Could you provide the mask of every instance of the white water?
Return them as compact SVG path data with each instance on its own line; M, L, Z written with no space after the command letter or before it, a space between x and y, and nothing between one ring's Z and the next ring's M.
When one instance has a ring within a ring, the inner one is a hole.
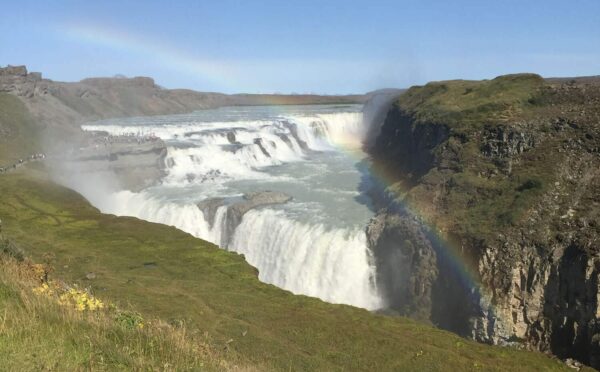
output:
M91 202L104 212L135 217L172 226L245 255L247 261L259 269L259 279L297 293L318 297L329 302L350 304L369 309L377 309L383 305L374 283L374 269L371 263L364 230L372 214L366 206L356 201L361 175L355 167L362 153L357 149L365 132L361 114L356 107L308 106L304 107L264 107L209 110L192 114L104 121L83 126L87 130L100 130L115 134L132 133L159 136L168 143L167 174L160 185L137 193L122 191L102 195L87 193L85 189L80 190ZM218 207L212 226L196 203L212 197L238 198L244 193L265 190L280 191L292 196L294 200L284 205L263 207L247 212L231 236L226 236L227 206Z
M372 271L365 249L367 243L364 231L359 229L348 230L344 229L328 229L322 224L307 224L289 220L282 211L265 209L251 211L245 216L242 223L236 230L233 241L230 247L237 252L244 254L249 263L262 269L259 275L261 280L295 292L317 297L336 303L347 303L372 308L379 303L379 298L373 290Z

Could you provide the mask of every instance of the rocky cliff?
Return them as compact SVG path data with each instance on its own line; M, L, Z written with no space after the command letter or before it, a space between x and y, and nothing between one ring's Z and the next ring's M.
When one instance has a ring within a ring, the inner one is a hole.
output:
M570 80L545 80L534 74L505 76L487 81L448 81L411 88L394 103L370 152L374 160L373 170L387 181L385 190L375 190L378 212L367 231L378 269L378 282L391 308L401 314L420 318L483 342L515 345L551 352L562 358L574 358L600 368L600 217L600 83L598 79Z

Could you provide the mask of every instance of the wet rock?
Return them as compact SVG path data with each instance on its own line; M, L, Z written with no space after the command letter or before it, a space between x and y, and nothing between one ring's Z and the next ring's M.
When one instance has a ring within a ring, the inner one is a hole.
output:
M210 198L212 199L207 199L197 203L198 208L203 212L205 218L209 224L211 228L213 227L216 213L218 208L226 204L226 199L222 198Z
M404 91L399 89L383 89L370 93L369 99L365 103L362 110L363 114L363 120L368 129L365 134L364 142L365 148L370 148L374 145L389 110L394 102Z
M254 140L254 144L258 145L262 153L266 156L270 158L271 156L267 150L265 148L263 144L263 139L259 138L255 138Z
M297 128L295 124L286 121L282 123L288 130L289 130L291 135L296 141L303 150L309 150L308 144L299 137Z
M416 221L412 220L407 216L400 216L383 212L379 214L371 220L367 228L367 234L369 245L374 257L377 270L377 285L387 300L387 306L400 314L424 320L431 319L432 305L431 291L439 273L436 264L436 255L431 244Z
M434 123L415 123L411 115L393 105L386 118L386 122L381 126L380 133L370 151L380 164L385 165L388 173L396 177L408 178L412 181L419 178L436 165L436 158L434 152L437 146L447 141L450 135L450 128L444 124Z
M236 142L236 137L234 132L229 132L227 133L227 137L228 141L232 144L235 144Z
M241 223L242 217L249 211L261 207L286 203L292 199L292 197L283 193L271 191L263 191L246 194L243 197L241 201L235 202L229 206L227 210L225 230L224 238L228 244L230 238L232 237L236 227Z
M214 226L216 213L221 206L227 206L226 214L224 217L223 226L221 226L223 232L222 237L221 246L226 247L234 233L235 229L241 222L243 216L250 210L270 205L285 204L293 198L285 193L271 191L262 191L244 194L241 198L215 198L204 200L196 205L202 210L211 227Z
M282 133L276 133L276 134L282 141L288 145L288 147L292 148L292 146L293 146L291 141L287 135Z
M158 183L165 174L166 166L167 149L163 140L155 139L151 141L131 137L128 141L116 139L105 142L101 142L102 135L94 134L92 143L51 165L59 171L65 170L76 170L84 174L99 175L104 178L115 179L118 184L119 188L138 191Z

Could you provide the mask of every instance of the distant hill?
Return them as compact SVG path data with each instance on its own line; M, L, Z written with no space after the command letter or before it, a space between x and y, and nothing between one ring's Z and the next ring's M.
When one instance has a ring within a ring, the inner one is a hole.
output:
M46 136L50 135L61 138L79 133L79 125L87 121L118 117L160 115L190 112L196 110L226 106L247 105L337 104L362 103L367 99L367 95L328 96L318 95L241 94L229 95L211 92L200 92L184 89L165 89L155 84L154 79L147 77L136 77L90 78L77 82L57 82L47 79L43 79L41 73L27 71L26 66L8 66L0 69L0 92L10 93L17 96L25 103L32 114L47 131Z

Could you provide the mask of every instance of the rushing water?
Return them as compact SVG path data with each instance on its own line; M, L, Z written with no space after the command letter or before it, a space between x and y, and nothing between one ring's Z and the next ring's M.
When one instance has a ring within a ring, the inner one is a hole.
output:
M137 193L123 191L89 199L103 212L130 216L170 225L217 244L224 248L244 254L248 262L259 269L259 279L294 292L318 297L330 302L351 304L369 309L382 307L381 299L375 287L374 268L371 262L364 229L373 212L360 199L358 188L362 175L357 166L364 155L360 150L360 142L365 132L359 105L330 106L274 106L225 108L195 112L191 114L109 120L84 125L84 130L103 130L115 135L124 133L153 134L167 142L166 175L160 184ZM218 207L213 216L196 205L201 201L217 197L232 201L239 200L243 194L268 190L282 192L294 198L285 204L265 206L249 210L238 222L227 221L228 202Z

